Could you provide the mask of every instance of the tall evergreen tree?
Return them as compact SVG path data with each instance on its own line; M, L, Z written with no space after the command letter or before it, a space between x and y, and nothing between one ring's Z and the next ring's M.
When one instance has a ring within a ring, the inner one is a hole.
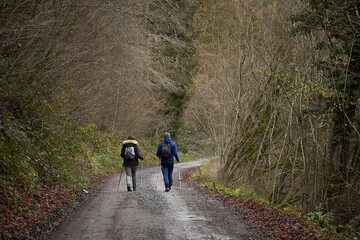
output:
M317 62L317 66L324 72L327 79L328 87L331 91L330 96L326 97L316 106L310 110L314 113L327 114L331 115L333 125L330 151L329 155L341 180L347 182L352 180L352 171L358 167L360 158L358 150L360 145L360 137L358 129L358 111L360 91L360 31L359 2L356 0L308 0L306 9L299 13L291 16L291 19L296 25L292 33L310 34L314 32L322 31L325 36L324 40L318 42L317 49L327 51L329 55L328 59Z
M162 122L162 130L170 130L174 136L182 124L182 118L187 104L190 98L192 83L192 76L195 68L195 64L193 60L194 48L191 36L192 32L191 25L192 18L197 4L192 1L182 0L165 1L163 0L153 0L147 2L147 11L146 16L148 20L148 27L154 38L153 52L155 53L157 63L156 72L159 72L163 80L156 84L156 89L159 93L158 97L160 102L164 102L164 107L159 111L159 115L167 119L167 122Z

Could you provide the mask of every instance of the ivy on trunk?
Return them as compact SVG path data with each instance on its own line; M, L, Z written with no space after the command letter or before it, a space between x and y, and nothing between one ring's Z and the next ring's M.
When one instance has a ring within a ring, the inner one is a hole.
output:
M296 24L293 30L294 35L299 33L309 35L314 32L323 32L325 36L324 40L318 42L317 49L326 51L329 55L327 59L317 62L318 68L323 71L327 81L328 87L331 91L330 95L307 111L313 113L330 115L333 123L332 134L330 145L330 158L333 162L338 175L343 182L347 182L351 181L352 172L359 165L359 158L358 154L354 154L355 150L359 148L360 139L358 130L358 110L360 91L360 29L359 6L358 2L354 0L308 0L306 9L299 13L293 15L289 18Z

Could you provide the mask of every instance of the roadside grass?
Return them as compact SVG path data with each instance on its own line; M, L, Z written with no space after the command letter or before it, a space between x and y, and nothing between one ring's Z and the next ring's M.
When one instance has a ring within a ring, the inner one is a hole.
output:
M228 186L218 183L212 175L213 161L210 161L194 169L194 173L192 177L195 179L199 186L225 194L229 196L255 200L259 202L266 203L268 204L268 202L260 197L254 192L252 191L244 185L232 186Z
M334 219L332 214L319 209L307 213L300 211L292 206L281 207L273 204L259 196L245 185L224 185L219 183L212 175L214 161L211 161L191 170L190 177L193 180L201 187L214 191L227 196L244 199L248 199L265 205L276 210L284 213L295 218L302 219L307 223L307 229L316 232L317 236L319 236L323 239L329 239L333 240L337 239L352 240L359 239L352 234L351 237L336 232L336 229L340 227L334 225Z

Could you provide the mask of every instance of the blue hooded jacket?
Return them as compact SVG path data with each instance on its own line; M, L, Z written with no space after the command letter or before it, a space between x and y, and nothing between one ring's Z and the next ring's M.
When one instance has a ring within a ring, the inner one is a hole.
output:
M156 154L161 160L161 165L165 164L165 163L169 164L173 164L174 162L174 156L176 160L179 161L179 159L177 151L176 145L171 139L169 136L165 136L164 139L164 141L159 144L157 150ZM167 159L162 159L161 156L161 151L162 145L165 143L170 143L171 153L170 157Z

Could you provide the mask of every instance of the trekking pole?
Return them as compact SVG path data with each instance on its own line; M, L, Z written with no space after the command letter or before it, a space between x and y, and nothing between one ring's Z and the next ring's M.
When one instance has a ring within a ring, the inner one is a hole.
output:
M120 176L119 182L117 187L117 191L119 191L119 188L120 184L123 171L123 167L122 165Z
M182 182L180 169L178 172L179 174L179 178L180 190L181 188Z
M161 170L161 158L159 158L159 162L160 172ZM157 177L156 181L160 180L159 179L159 172L158 171L156 177ZM155 189L157 189L157 185L156 184Z
M140 185L140 189L142 189L143 175L143 167L144 161L143 159L141 166L141 172Z

